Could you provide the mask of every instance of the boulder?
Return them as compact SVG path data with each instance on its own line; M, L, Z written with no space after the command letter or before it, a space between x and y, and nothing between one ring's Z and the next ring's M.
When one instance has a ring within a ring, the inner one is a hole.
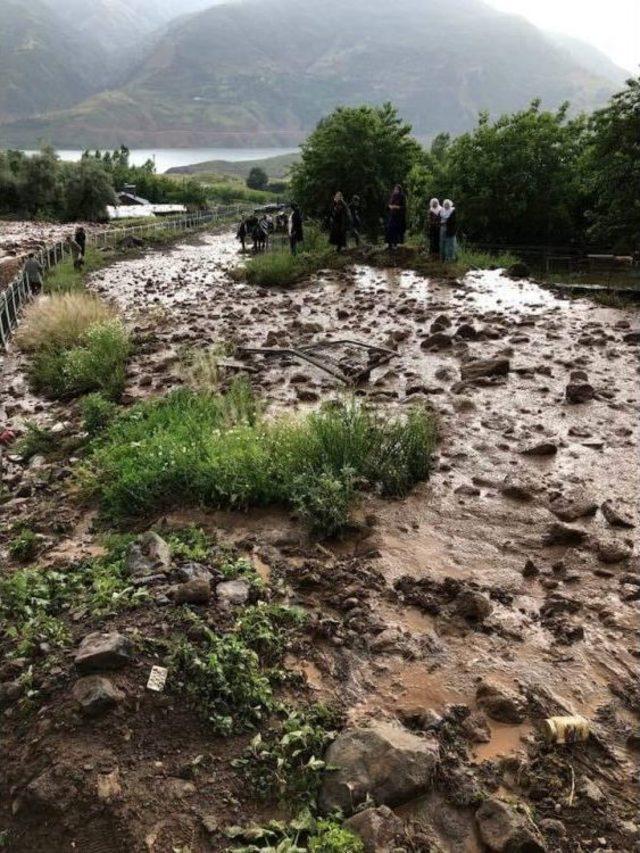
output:
M535 456L547 456L556 455L558 448L556 443L552 441L542 441L529 446L521 450L522 455Z
M453 341L451 336L443 332L436 332L428 337L422 342L421 347L422 349L435 350L444 349L452 346Z
M476 698L478 704L490 718L498 722L515 725L522 723L526 715L524 704L520 698L502 688L486 682L482 682L477 689Z
M62 764L58 764L47 769L29 783L26 789L26 796L28 801L33 807L63 813L69 810L78 796L78 789L73 780L77 773L76 768Z
M596 547L596 551L599 561L605 564L614 564L627 561L631 558L633 552L631 548L625 544L614 540L602 540L597 542Z
M176 570L176 575L179 580L184 583L196 580L205 580L209 582L211 578L211 573L208 567L198 563L190 562L179 566Z
M124 700L124 693L114 686L110 680L102 676L94 675L80 678L74 686L72 692L74 700L78 703L81 713L87 716L97 716L111 709Z
M607 500L600 507L603 514L606 520L611 526L630 529L636 526L633 521L616 507L611 500Z
M320 805L323 810L329 812L337 808L350 813L370 796L378 805L393 805L405 802L425 792L429 787L439 759L438 741L429 737L419 737L395 723L377 721L368 728L349 729L342 732L326 752L325 759L328 766L337 768L326 773L320 795Z
M363 844L364 853L388 853L395 848L404 835L404 828L402 820L395 815L393 811L386 806L375 808L368 808L351 817L344 824L345 828L349 830L360 838Z
M570 382L566 387L565 394L567 402L574 404L581 404L592 400L595 395L595 390L591 384L587 382Z
M483 593L470 589L460 591L454 602L455 611L464 618L471 622L481 622L490 616L493 610L493 606L489 598Z
M640 330L634 330L626 333L623 337L624 342L630 344L636 344L640 343Z
M219 583L216 587L216 594L221 603L228 606L245 604L249 598L250 590L249 582L239 579Z
M442 314L435 318L435 319L431 325L430 332L432 335L436 333L444 331L446 329L451 327L452 323L449 317L445 314Z
M550 503L550 508L554 515L566 522L571 522L583 517L589 517L594 515L597 511L598 506L596 501L587 497L572 497L562 498L562 497Z
M504 803L496 798L487 798L476 812L476 822L481 839L489 850L495 853L545 853L546 848L542 840L524 823L523 819Z
M173 587L168 593L175 605L186 604L208 604L211 598L212 593L209 579L202 578L198 578Z
M545 545L552 546L558 545L561 546L576 546L581 544L587 539L587 532L584 530L555 522L549 526L543 540Z
M141 535L129 546L125 560L126 569L132 577L143 577L155 574L168 572L171 567L171 555L169 545L157 534L151 531Z
M0 683L0 710L10 706L20 697L23 691L23 688L19 681L7 681Z
M473 360L466 363L461 366L461 377L463 381L472 381L484 377L507 376L510 370L510 360L505 357L496 357L496 358Z
M132 645L130 640L116 631L104 633L96 632L86 636L82 641L76 654L75 661L76 668L83 673L91 673L103 670L115 670L121 668L131 661Z

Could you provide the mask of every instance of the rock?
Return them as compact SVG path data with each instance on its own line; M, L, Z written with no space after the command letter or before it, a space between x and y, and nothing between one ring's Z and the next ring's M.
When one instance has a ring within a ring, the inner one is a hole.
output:
M611 526L630 529L636 526L634 523L629 517L625 515L614 505L612 501L608 500L603 503L600 508L606 520Z
M437 350L451 347L453 343L451 336L443 332L437 332L427 337L422 343L420 348L430 350L432 349Z
M436 739L419 737L396 724L378 721L367 728L349 729L341 733L326 752L325 760L328 765L337 769L326 774L320 794L320 806L326 813L338 808L349 813L369 796L379 805L393 805L405 802L425 792L429 787L439 759L439 749Z
M477 712L472 714L463 721L461 726L461 730L466 738L473 743L490 743L492 736L491 731L485 714L481 712Z
M592 385L587 382L574 383L572 382L566 386L565 394L567 402L574 404L581 404L592 400L595 395L595 390Z
M505 270L504 275L510 278L515 279L529 278L531 274L529 267L525 262L518 261Z
M171 567L171 554L169 546L159 535L153 532L148 532L139 536L129 547L125 560L126 570L134 577L140 577L169 571Z
M197 563L190 562L185 564L184 564L176 569L176 575L180 581L184 583L196 580L206 580L208 583L211 579L211 573L208 567Z
M97 716L111 709L124 700L124 693L114 686L110 680L102 676L94 675L80 678L74 686L72 692L73 697L80 707L81 712L87 716Z
M480 496L481 492L479 488L476 486L468 484L462 484L455 489L454 492L457 495L467 497L475 497Z
M220 583L216 586L216 594L221 603L228 606L245 604L249 597L250 591L250 587L249 583L243 580L233 580Z
M596 547L596 551L599 561L605 564L614 564L626 561L630 559L632 555L632 549L628 546L615 540L602 540L597 542Z
M586 371L582 370L573 370L570 374L570 383L581 383L588 382L589 377Z
M349 818L344 824L345 828L357 835L362 841L365 853L388 853L395 848L398 842L404 836L404 826L402 820L395 815L393 811L386 806L381 806L377 808L368 808Z
M567 833L565 826L561 821L553 818L546 818L539 821L538 826L543 832L561 838L566 837Z
M482 682L477 689L476 698L478 704L492 720L513 725L522 723L526 717L524 705L520 698L490 683Z
M508 475L500 487L500 491L505 497L526 502L533 500L535 489L534 484L524 480L515 478Z
M460 591L454 602L455 611L464 618L473 622L482 622L493 612L493 606L490 600L486 595L474 590L469 589Z
M458 327L455 332L455 337L464 340L474 340L478 337L478 333L476 329L473 325L464 323L459 326Z
M198 578L173 587L168 593L175 605L186 604L208 604L211 598L212 593L209 579L202 578Z
M569 497L567 498L560 498L550 503L550 510L559 518L563 521L571 522L583 517L589 517L595 515L598 507L597 502L587 497Z
M33 806L51 810L61 813L66 812L71 807L78 795L78 790L73 782L74 768L60 764L46 770L30 782L26 789L27 799Z
M82 641L75 658L76 668L83 673L90 673L102 670L113 670L121 668L131 661L132 645L130 640L116 631L105 633L96 632L86 636Z
M21 695L23 691L22 685L17 681L8 681L0 683L0 710L8 707L14 703Z
M558 449L557 444L551 441L543 441L532 445L520 451L523 455L534 456L548 456L555 455Z
M584 530L555 522L550 525L543 539L543 543L548 546L574 546L582 544L587 539L587 532Z
M522 576L525 578L530 578L538 576L540 573L540 571L532 560L528 558L522 571Z
M589 801L594 804L601 804L605 799L605 795L600 787L588 777L584 777L578 791L580 795Z
M640 330L634 330L627 333L623 336L623 342L630 344L636 344L640 343Z
M510 370L510 359L503 357L499 357L489 359L473 360L466 363L461 366L461 378L465 381L472 381L482 377L507 376Z
M546 848L542 840L536 836L516 813L503 802L495 798L487 798L477 811L475 816L478 829L481 839L488 848L496 853L545 853Z

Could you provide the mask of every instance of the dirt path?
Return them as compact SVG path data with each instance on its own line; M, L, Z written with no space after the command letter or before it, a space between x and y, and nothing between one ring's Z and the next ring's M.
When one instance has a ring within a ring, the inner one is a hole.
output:
M629 791L635 762L627 737L638 728L638 708L630 690L637 671L637 553L638 500L638 346L624 341L624 334L638 325L632 314L579 300L562 300L532 282L515 283L494 272L474 273L457 285L426 280L408 272L359 268L342 273L320 273L294 290L268 291L233 282L228 274L238 261L236 242L229 236L208 236L159 254L117 264L92 276L90 288L116 303L144 343L131 368L127 393L132 400L181 384L184 349L228 342L243 346L297 346L323 339L353 338L396 349L397 357L374 371L356 393L391 411L426 402L439 414L442 438L435 476L403 502L385 502L370 496L360 511L360 532L333 547L326 561L338 580L331 590L305 582L314 569L312 551L291 520L278 513L238 515L180 512L173 521L196 521L209 529L226 529L229 538L255 541L254 556L266 572L286 558L292 599L343 621L339 635L317 642L305 659L294 661L318 698L345 700L351 724L388 714L409 721L428 712L440 717L453 705L467 705L475 719L477 686L484 679L510 695L544 696L556 709L582 714L603 726L620 791ZM302 409L345 393L342 384L309 365L257 359L251 378L273 411ZM529 719L515 725L483 717L469 751L473 764L523 757L539 719ZM472 359L508 358L509 373L461 384L461 369ZM435 826L444 850L480 850L468 826L454 843L448 828ZM591 385L594 398L582 403L568 403L565 392L568 384ZM434 801L416 803L406 814L434 822ZM7 365L10 382L19 382L20 359ZM344 362L359 362L355 348L340 350ZM451 590L468 592L465 612ZM619 527L613 513L637 526ZM80 539L85 548L91 539L85 528ZM34 401L23 404L33 414Z

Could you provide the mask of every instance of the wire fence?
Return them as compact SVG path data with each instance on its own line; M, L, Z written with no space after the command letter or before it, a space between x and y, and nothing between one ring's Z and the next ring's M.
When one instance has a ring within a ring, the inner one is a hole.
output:
M169 219L160 219L142 224L113 227L87 235L87 246L98 249L117 248L127 244L127 241L141 240L161 232L166 235L176 234L240 217L247 212L247 205L236 204L231 206L219 207L205 212L193 213ZM0 344L6 350L11 336L19 321L21 310L34 296L34 290L27 274L23 269L0 294ZM60 241L39 250L34 256L40 263L45 274L66 259L73 257L71 244Z

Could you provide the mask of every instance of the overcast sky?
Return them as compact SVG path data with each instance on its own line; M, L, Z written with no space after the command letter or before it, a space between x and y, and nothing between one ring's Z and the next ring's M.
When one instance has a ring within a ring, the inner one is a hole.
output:
M608 55L619 65L637 74L640 61L640 0L556 0L487 0L490 4L504 11L523 15L540 28L559 31L590 42Z

